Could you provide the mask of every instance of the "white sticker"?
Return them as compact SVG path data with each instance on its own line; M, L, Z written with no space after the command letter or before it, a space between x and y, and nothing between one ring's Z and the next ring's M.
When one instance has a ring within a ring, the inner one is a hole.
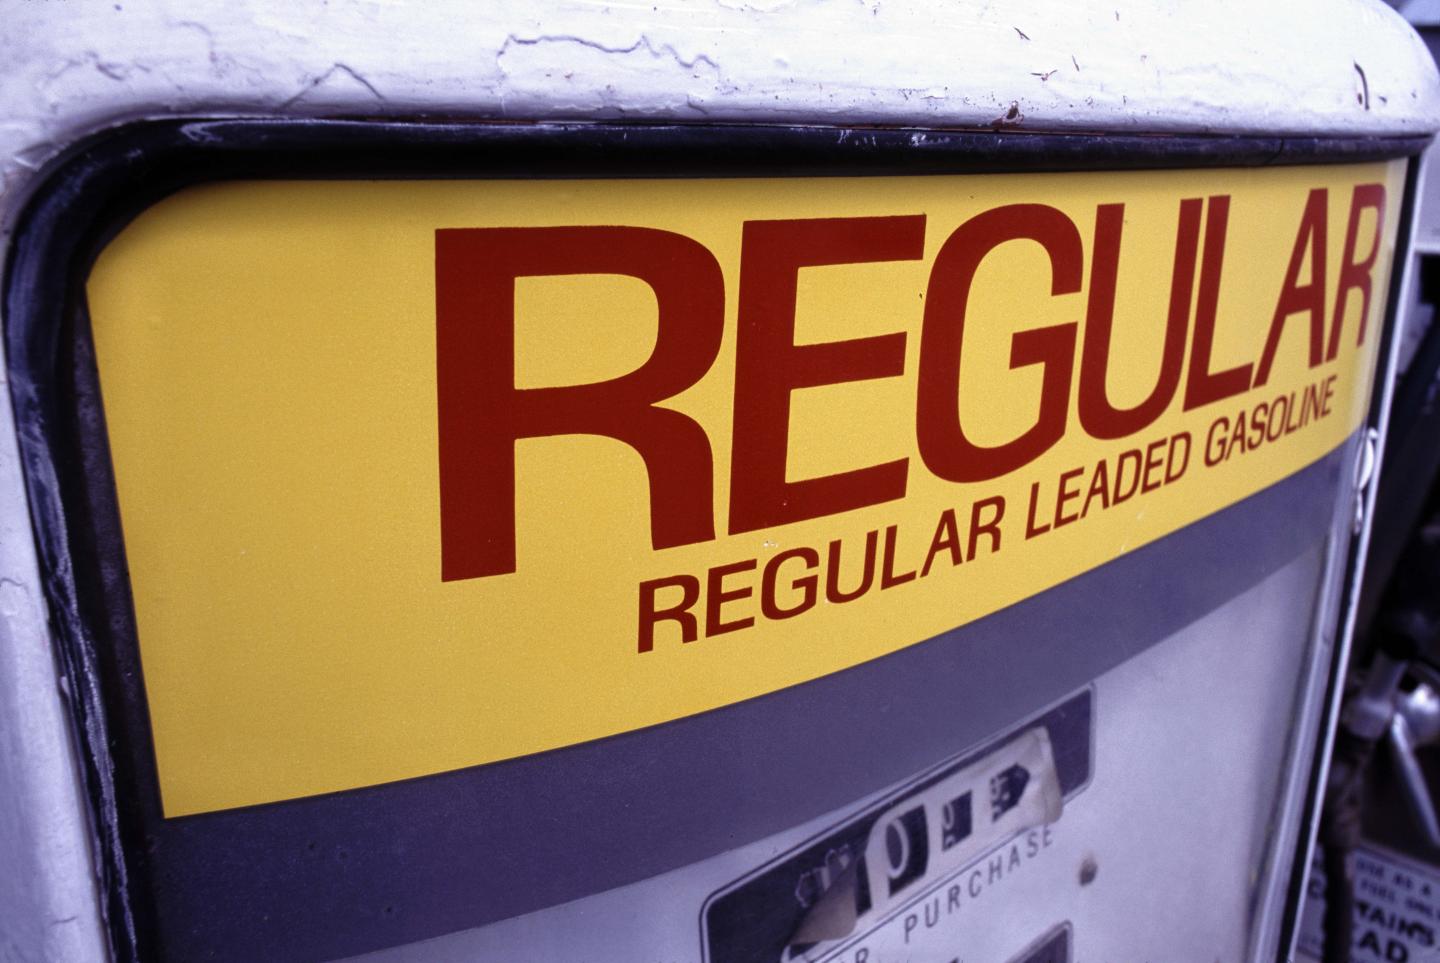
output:
M1440 963L1440 874L1436 869L1375 849L1359 849L1356 855L1356 882L1353 939L1350 958L1353 963ZM1325 878L1318 856L1311 877L1299 944L1302 953L1316 959L1322 958Z

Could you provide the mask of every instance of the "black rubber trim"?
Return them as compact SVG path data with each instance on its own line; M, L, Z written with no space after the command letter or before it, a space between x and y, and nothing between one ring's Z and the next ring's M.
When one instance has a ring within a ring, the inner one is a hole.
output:
M160 954L148 879L149 827L159 816L155 768L107 438L90 340L83 285L99 249L137 214L171 193L196 183L237 178L480 178L833 176L1241 167L1360 162L1418 155L1430 137L1288 137L1016 132L780 126L541 123L534 124L268 119L171 119L129 124L81 141L48 168L16 221L3 277L4 333L10 386L42 574L61 666L67 677L94 815L105 900L116 959L146 959Z

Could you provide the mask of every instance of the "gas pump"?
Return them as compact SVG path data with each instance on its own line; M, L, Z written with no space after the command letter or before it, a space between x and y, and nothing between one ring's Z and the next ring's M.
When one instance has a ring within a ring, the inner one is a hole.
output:
M0 419L0 732L0 860L24 870L0 882L0 946L20 960L591 960L1041 963L1090 960L1281 960L1298 952L1324 798L1382 737L1421 739L1435 716L1423 691L1375 670L1376 713L1343 701L1402 339L1397 310L1419 283L1414 230L1421 157L1440 121L1435 62L1407 22L1381 4L1336 0L1305 7L984 4L832 7L697 2L677 11L590 3L333 7L256 2L221 8L29 4L8 18L1 137L5 404ZM1342 806L1322 833L1341 873L1357 864Z

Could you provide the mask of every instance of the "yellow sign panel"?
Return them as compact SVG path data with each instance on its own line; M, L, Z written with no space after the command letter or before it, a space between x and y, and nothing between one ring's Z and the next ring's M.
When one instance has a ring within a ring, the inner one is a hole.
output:
M1403 162L1268 170L808 179L231 183L189 189L149 209L102 252L88 290L165 811L168 817L366 786L534 753L676 719L804 682L903 648L1035 594L1239 500L1329 453L1360 424L1367 401L1403 183Z

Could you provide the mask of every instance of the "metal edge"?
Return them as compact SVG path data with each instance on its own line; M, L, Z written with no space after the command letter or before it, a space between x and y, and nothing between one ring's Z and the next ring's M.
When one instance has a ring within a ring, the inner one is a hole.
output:
M1413 216L1424 177L1424 166L1417 157L1410 158L1396 249L1399 269L1392 263L1383 338L1388 350L1375 376L1376 390L1372 395L1369 423L1375 432L1377 460L1363 492L1363 525L1351 542L1340 614L1340 626L1330 671L1322 734L1316 749L1311 781L1306 796L1299 848L1291 869L1291 879L1282 920L1279 960L1294 961L1307 888L1317 842L1319 818L1337 730L1345 675L1348 671L1379 482L1383 468L1383 455L1388 430L1399 341L1395 335L1405 301L1402 296L1410 289L1415 271Z

